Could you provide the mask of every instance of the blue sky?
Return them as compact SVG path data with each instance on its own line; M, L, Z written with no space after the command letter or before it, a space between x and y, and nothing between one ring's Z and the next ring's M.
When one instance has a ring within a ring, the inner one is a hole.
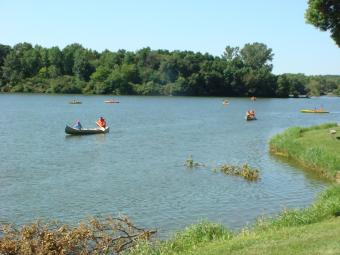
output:
M304 14L307 7L307 0L175 0L146 0L142 1L134 0L99 0L95 1L83 0L60 0L56 1L28 0L24 1L16 0L0 0L0 43L11 45L24 41L41 45L45 47L58 46L62 48L68 44L76 42L80 43L85 47L100 51L107 49L114 51L121 49L125 49L133 51L149 46L153 49L186 50L205 52L218 56L222 55L226 45L243 47L245 43L261 42L266 44L274 53L273 72L277 74L288 72L292 73L319 74L340 74L340 48L335 45L328 32L321 32L314 27L305 23Z

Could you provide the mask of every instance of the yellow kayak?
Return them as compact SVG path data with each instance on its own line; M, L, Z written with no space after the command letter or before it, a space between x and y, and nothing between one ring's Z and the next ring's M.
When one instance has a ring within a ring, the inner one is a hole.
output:
M300 110L300 112L305 113L329 113L329 112L324 110L318 109L304 109Z

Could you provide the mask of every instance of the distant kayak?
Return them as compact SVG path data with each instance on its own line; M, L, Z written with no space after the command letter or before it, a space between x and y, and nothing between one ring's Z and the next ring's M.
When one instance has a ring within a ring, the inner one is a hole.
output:
M110 100L106 100L103 102L108 103L119 103L121 102L111 99Z
M224 105L228 105L229 103L229 101L227 100L225 100L221 103Z
M74 100L76 99L69 101L69 104L82 104L82 102L78 100Z
M305 113L329 113L329 111L321 110L323 109L304 109L300 110L300 112Z
M109 127L103 128L104 129L98 128L86 128L78 129L71 127L67 125L66 125L65 129L65 133L71 135L86 135L97 134L101 134L108 133L109 131Z

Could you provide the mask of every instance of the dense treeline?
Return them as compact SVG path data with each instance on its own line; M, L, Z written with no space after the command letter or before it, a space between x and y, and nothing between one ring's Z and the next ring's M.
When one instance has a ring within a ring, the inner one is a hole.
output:
M272 74L272 67L273 51L264 44L260 43L247 44L242 48L227 46L222 56L218 57L205 53L185 51L152 50L147 47L134 52L123 50L113 52L106 50L100 53L83 47L79 44L71 44L62 49L57 47L45 48L38 45L34 46L28 43L20 43L12 47L0 44L0 91L5 92L73 93L96 94L153 95L219 96L243 96L284 97L303 94L320 95L333 92L340 95L340 76L306 76L302 74L290 74L276 75Z

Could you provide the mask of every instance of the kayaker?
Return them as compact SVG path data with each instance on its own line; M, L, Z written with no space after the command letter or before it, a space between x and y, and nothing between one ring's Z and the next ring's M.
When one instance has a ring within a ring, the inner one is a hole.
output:
M73 127L76 129L81 130L82 128L82 126L79 120L77 120L75 125Z
M249 109L246 113L246 117L249 118L251 118L251 111Z
M97 120L96 124L101 128L106 128L106 122L104 118L102 117L101 117Z

